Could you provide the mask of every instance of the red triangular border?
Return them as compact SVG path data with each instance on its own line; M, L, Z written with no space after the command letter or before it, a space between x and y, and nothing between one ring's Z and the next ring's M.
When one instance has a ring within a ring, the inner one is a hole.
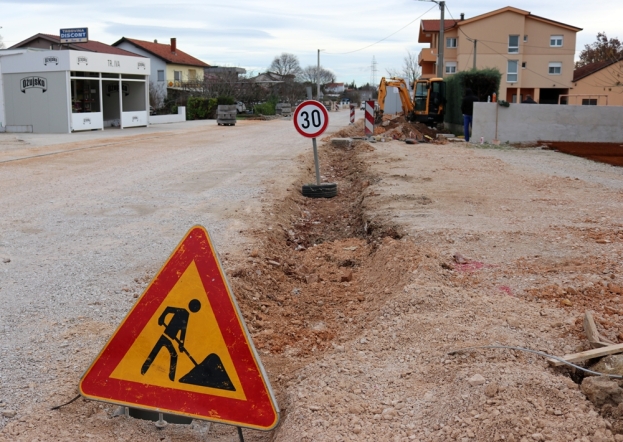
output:
M249 337L215 253L207 231L202 226L195 226L188 233L115 332L98 356L84 374L79 385L80 393L86 398L116 403L135 407L263 430L269 430L275 427L279 418L277 405L272 395L268 381L262 374L261 362L256 357ZM194 259L204 287L210 287L208 298L246 396L246 401L115 379L110 376L177 282Z

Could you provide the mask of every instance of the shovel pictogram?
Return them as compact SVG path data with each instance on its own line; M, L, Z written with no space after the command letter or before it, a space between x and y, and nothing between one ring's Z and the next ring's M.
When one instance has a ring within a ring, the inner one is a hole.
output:
M202 307L198 300L194 299L188 304L188 309L173 307L167 307L158 320L158 324L165 327L164 332L154 346L151 352L143 364L141 371L142 376L146 373L162 348L166 348L170 354L169 380L174 381L178 355L172 341L178 344L178 349L189 358L195 367L178 380L182 383L189 384L232 391L236 391L218 355L214 353L209 354L201 363L197 363L184 345L190 312L195 313ZM169 322L165 322L168 315L173 315Z

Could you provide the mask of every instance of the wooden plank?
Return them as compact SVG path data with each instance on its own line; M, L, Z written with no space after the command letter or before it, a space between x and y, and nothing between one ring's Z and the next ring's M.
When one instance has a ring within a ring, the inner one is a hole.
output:
M586 360L619 353L623 353L623 344L617 344L615 345L611 345L606 347L598 348L578 353L566 355L561 359L563 359L568 362L574 363L581 362ZM564 363L553 359L548 359L549 363L554 366L559 366L564 365Z
M608 346L613 343L605 342L605 339L600 335L598 331L593 317L592 312L586 310L583 322L583 326L588 340L592 348L596 348Z

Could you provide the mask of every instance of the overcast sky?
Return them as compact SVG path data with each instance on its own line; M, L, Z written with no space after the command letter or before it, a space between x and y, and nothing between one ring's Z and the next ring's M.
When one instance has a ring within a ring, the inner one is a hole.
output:
M373 58L376 62L376 82L390 70L401 70L408 50L417 55L423 47L417 43L420 19L439 19L439 9L435 3L413 0L354 1L350 0L332 1L322 0L299 2L280 0L249 1L245 0L218 1L204 0L170 1L166 2L141 0L107 1L71 0L44 1L40 0L0 0L0 32L7 47L38 33L58 34L61 28L88 27L90 39L110 44L122 37L168 42L171 37L176 37L178 48L212 65L242 67L255 72L265 71L275 56L284 52L296 55L302 67L317 64L317 49L324 49L320 54L320 65L335 72L338 82L354 81L359 85L372 81ZM619 0L549 0L525 0L515 3L487 0L446 0L446 18L457 17L462 12L471 17L507 6L513 6L547 18L582 28L577 39L576 56L585 45L594 42L598 31L605 31L609 37L623 38L623 2Z

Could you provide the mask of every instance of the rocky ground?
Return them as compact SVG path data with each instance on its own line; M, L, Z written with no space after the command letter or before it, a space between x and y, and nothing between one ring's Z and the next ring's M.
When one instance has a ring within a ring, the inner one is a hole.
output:
M290 176L286 190L265 197L246 221L245 240L224 252L224 264L250 330L277 395L283 418L278 428L269 434L245 429L245 439L255 441L409 441L623 441L622 392L615 382L599 388L611 392L597 401L582 374L567 368L553 368L540 356L516 350L473 348L494 345L516 346L559 356L589 348L581 326L585 310L593 310L599 332L613 342L621 341L623 329L621 255L623 251L623 182L618 168L542 149L482 146L440 142L409 145L397 138L424 138L425 130L396 120L380 131L386 142L355 141L350 148L332 148L330 137L361 136L362 126L348 127L323 139L320 148L323 180L339 183L339 196L329 200L305 199L296 191L314 178L310 152L305 153L305 167ZM80 400L53 412L49 407L72 397L80 374L127 309L158 268L154 261L118 290L130 299L103 321L75 314L54 325L76 357L39 361L50 335L31 332L32 367L52 368L65 379L61 388L41 388L51 378L39 373L20 385L10 380L8 370L2 371L1 440L238 440L232 428L195 421L191 426L173 425L158 431L151 423L113 416L116 407ZM25 315L15 314L11 327L25 323Z

